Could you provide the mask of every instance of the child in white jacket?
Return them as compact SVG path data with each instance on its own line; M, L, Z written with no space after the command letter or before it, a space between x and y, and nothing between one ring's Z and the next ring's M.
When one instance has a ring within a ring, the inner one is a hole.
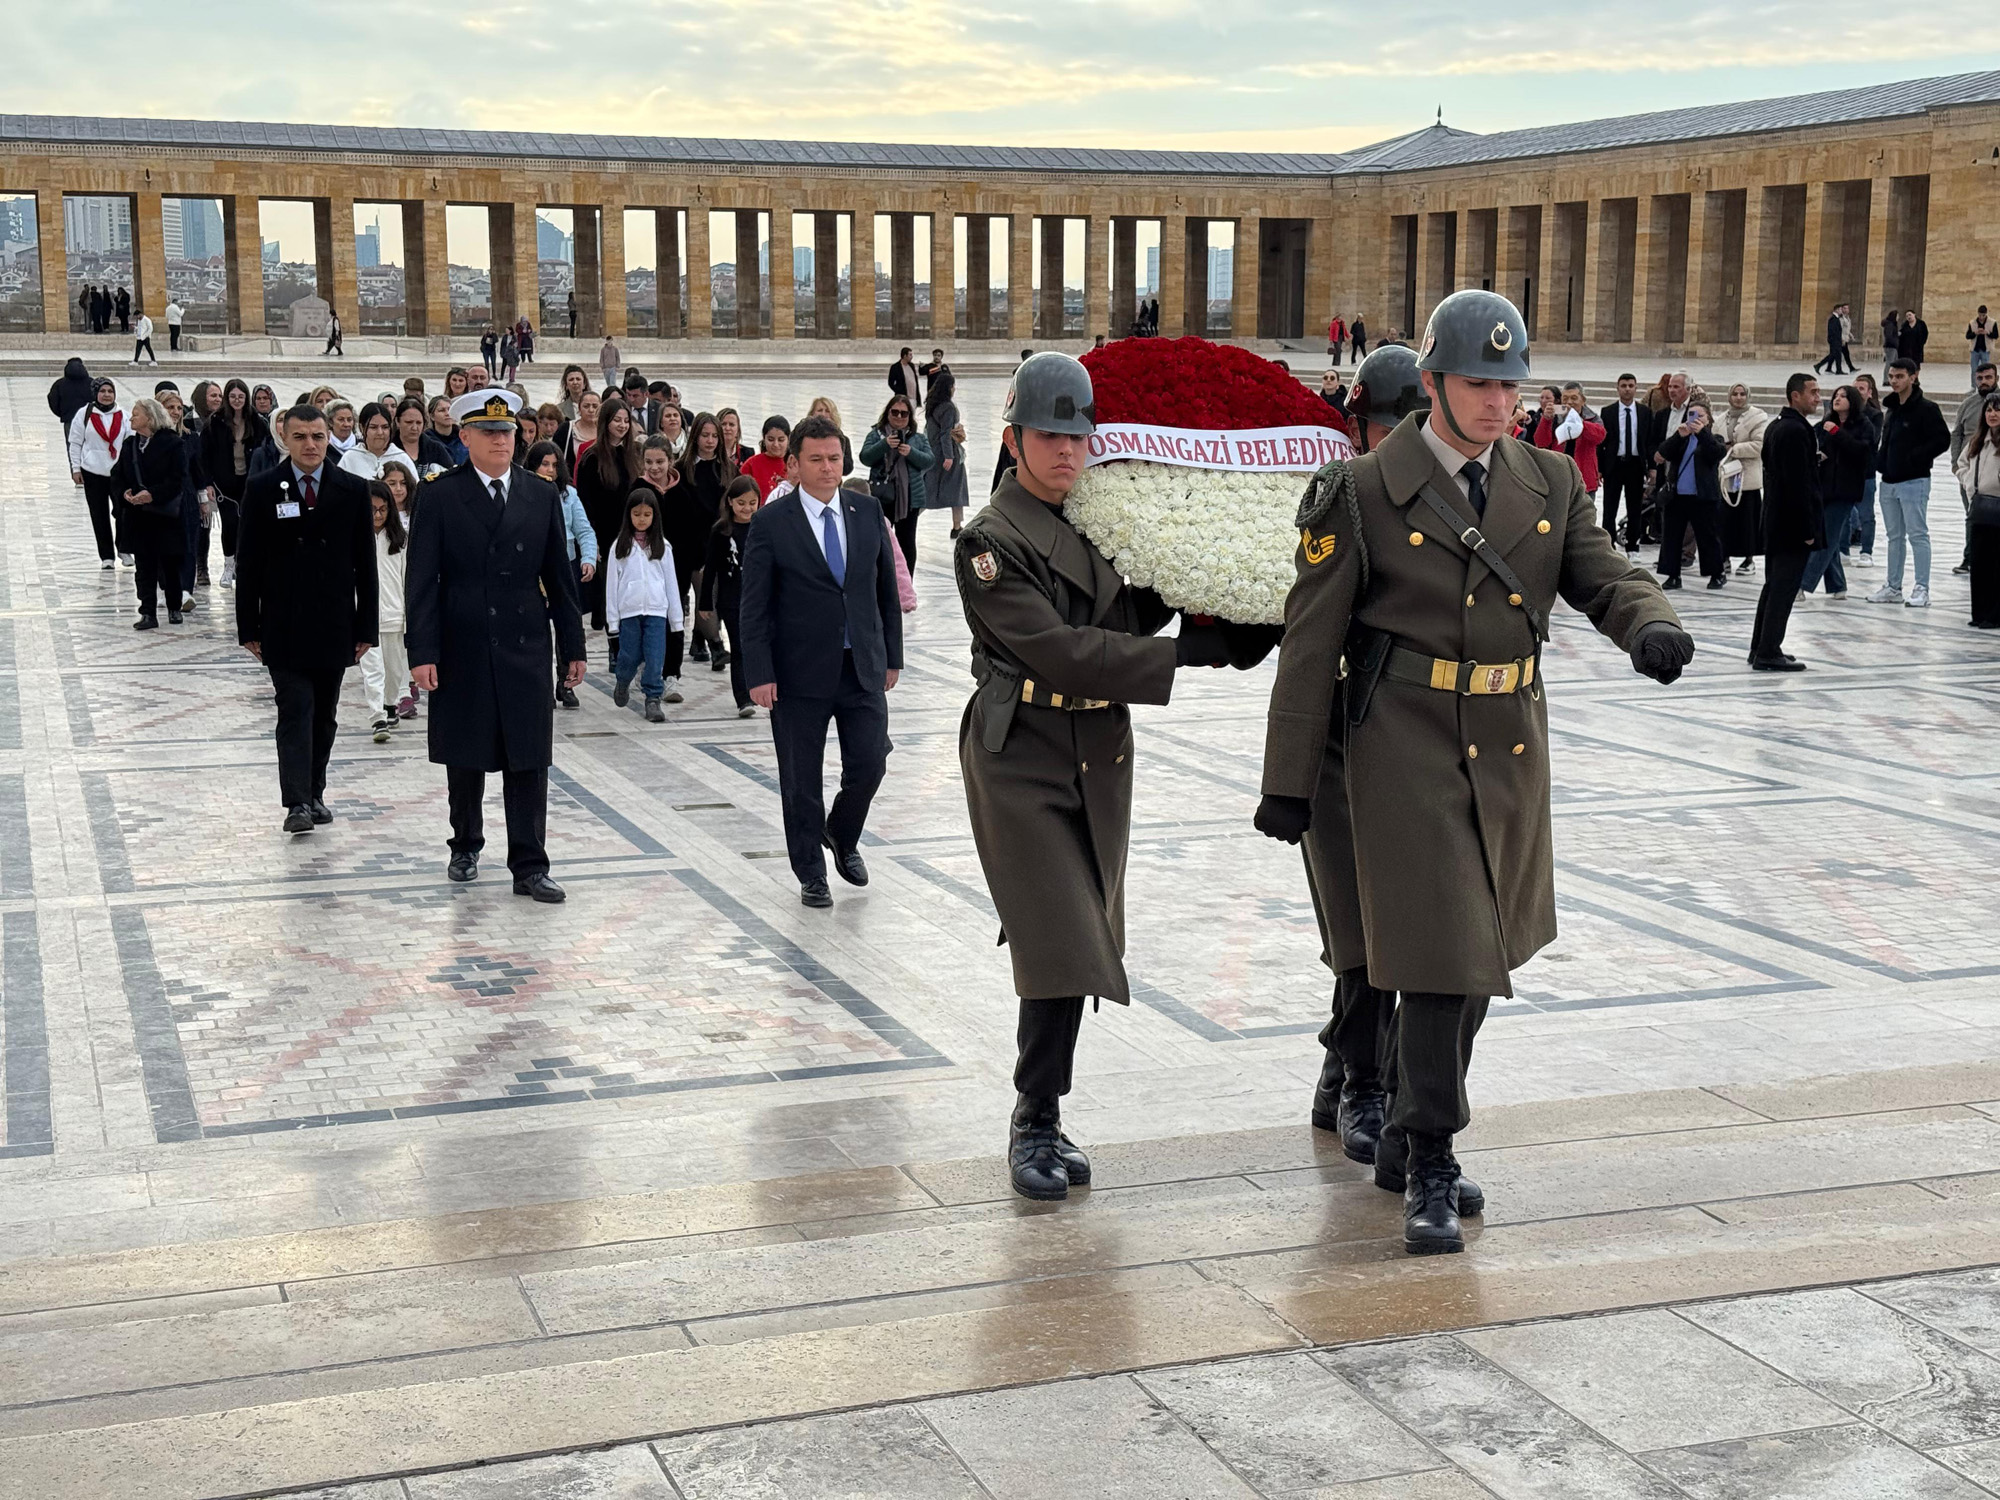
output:
M684 625L680 588L656 504L657 492L647 485L631 490L617 539L610 550L606 578L607 632L617 635L619 644L614 701L621 708L629 702L630 682L643 666L644 715L649 722L663 722L664 666L668 628L680 633Z
M404 637L405 613L406 532L389 487L379 480L369 481L377 556L379 607L378 644L367 651L359 662L365 704L371 717L375 744L388 743L398 723L397 699L409 677L407 650Z

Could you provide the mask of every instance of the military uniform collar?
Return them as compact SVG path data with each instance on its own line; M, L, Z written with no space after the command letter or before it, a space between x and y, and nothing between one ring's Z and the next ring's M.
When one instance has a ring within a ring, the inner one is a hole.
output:
M1058 533L1069 529L1061 520L1058 511L1028 492L1018 481L1011 469L991 494L989 503L1015 526L1036 550L1046 556L1056 547Z
M1027 492L1010 470L990 497L990 506L1018 530L1031 547L1048 561L1051 568L1096 600L1100 613L1108 607L1123 581L1099 551L1087 542L1054 508Z

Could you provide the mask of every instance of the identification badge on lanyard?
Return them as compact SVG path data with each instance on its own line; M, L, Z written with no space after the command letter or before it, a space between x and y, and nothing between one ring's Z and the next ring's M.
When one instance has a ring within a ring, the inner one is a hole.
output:
M278 518L285 519L298 519L301 514L301 506L299 502L292 501L288 502L282 502L277 505L275 513Z

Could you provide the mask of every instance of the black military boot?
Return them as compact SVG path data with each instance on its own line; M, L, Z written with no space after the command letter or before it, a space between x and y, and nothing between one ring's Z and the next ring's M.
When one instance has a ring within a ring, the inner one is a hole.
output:
M1401 1193L1406 1190L1406 1163L1408 1139L1405 1131L1393 1124L1384 1124L1375 1153L1374 1185L1387 1191ZM1476 1183L1461 1174L1458 1179L1458 1213L1464 1217L1477 1217L1483 1214L1485 1203L1483 1191Z
M1087 1155L1069 1139L1066 1134L1058 1131L1056 1150L1065 1167L1070 1187L1087 1187L1091 1180L1091 1166Z
M1315 1128L1328 1131L1338 1131L1340 1127L1338 1115L1340 1096L1345 1080L1344 1067L1338 1055L1330 1046L1324 1052L1323 1068L1312 1100L1311 1123Z
M1462 1252L1464 1244L1459 1212L1459 1167L1450 1150L1449 1137L1413 1136L1409 1138L1407 1181L1404 1193L1405 1249L1411 1255L1451 1254Z
M1370 1081L1350 1079L1339 1094L1338 1127L1344 1155L1354 1161L1371 1165L1376 1159L1379 1139L1384 1129L1386 1098L1381 1086Z
M1009 1161L1013 1189L1022 1196L1038 1201L1061 1201L1067 1197L1071 1181L1060 1147L1059 1101L1053 1096L1019 1095L1011 1119Z

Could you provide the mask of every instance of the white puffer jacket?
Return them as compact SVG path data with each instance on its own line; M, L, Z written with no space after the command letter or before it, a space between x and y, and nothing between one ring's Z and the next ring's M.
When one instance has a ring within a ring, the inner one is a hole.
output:
M1761 452L1763 436L1771 420L1770 415L1752 403L1740 412L1728 407L1725 402L1714 412L1715 434L1728 446L1727 456L1737 459L1742 465L1741 490L1762 490Z
M71 470L101 476L111 475L125 440L130 436L129 419L124 412L114 407L109 410L99 407L94 401L74 414L70 425L67 448ZM93 413L115 440L108 443L91 422Z

